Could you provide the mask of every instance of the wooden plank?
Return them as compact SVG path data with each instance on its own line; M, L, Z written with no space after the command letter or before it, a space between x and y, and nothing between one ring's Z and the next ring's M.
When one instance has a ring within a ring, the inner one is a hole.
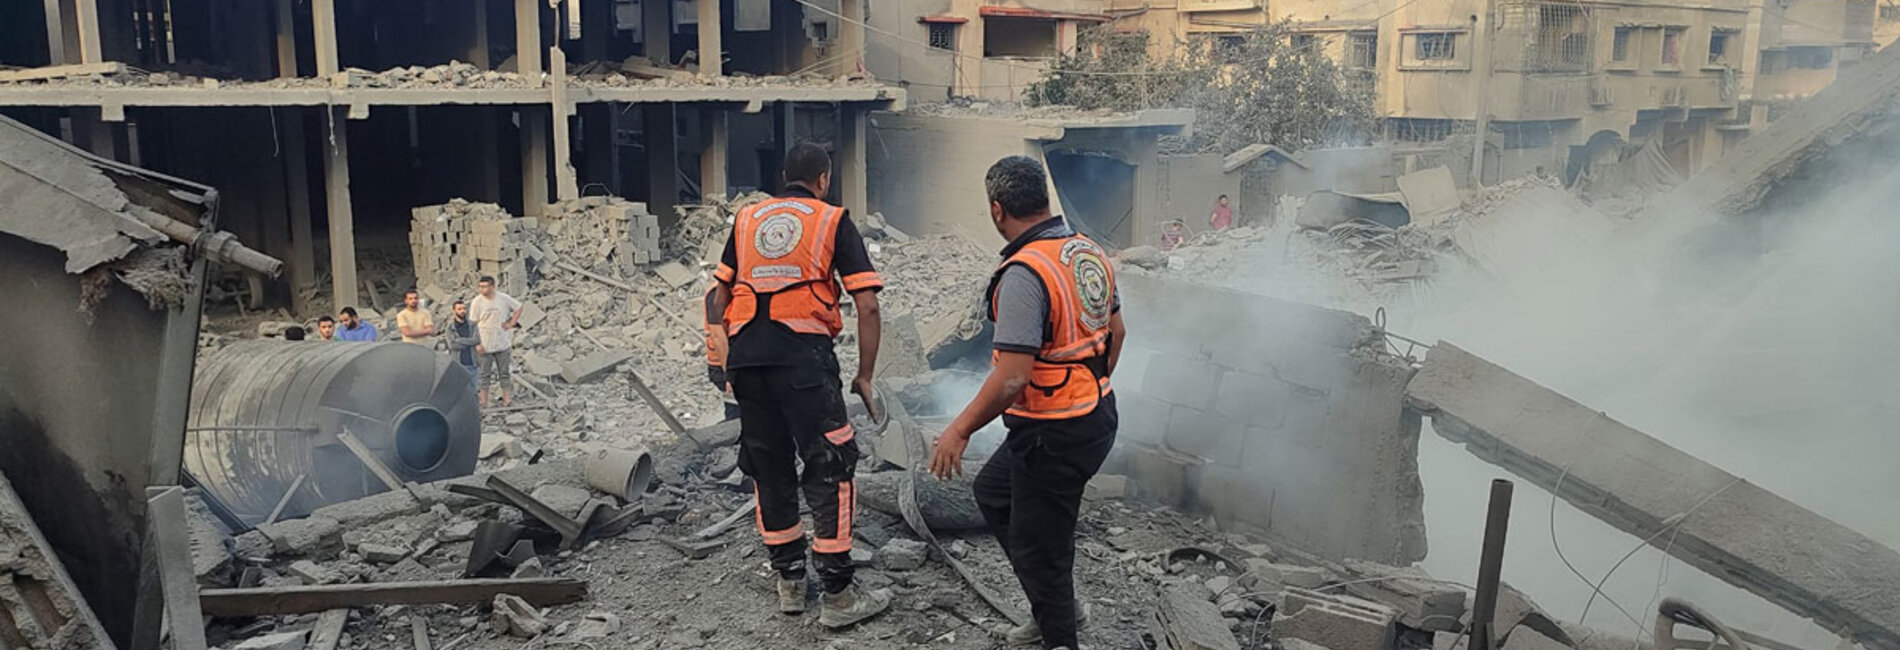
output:
M158 569L173 646L178 650L204 650L207 646L190 549L189 534L186 529L187 514L181 487L148 488L148 509L151 539L156 551Z
M401 490L404 486L402 482L387 466L374 456L370 450L358 439L345 429L336 437L391 490Z
M348 619L349 608L336 608L323 611L319 617L316 625L312 632L306 650L336 650L340 642L343 630Z
M414 650L432 650L428 626L425 620L419 615L412 613L409 618L412 635Z
M103 62L99 63L90 63L48 66L19 70L0 71L0 82L11 82L54 79L99 74L117 74L123 72L125 68L124 64L116 62Z
M570 578L536 578L532 579L485 579L376 583L243 589L212 589L201 592L202 611L209 616L232 617L298 614L369 605L413 605L436 604L469 605L490 603L496 595L515 595L538 607L575 603L587 598L587 582Z

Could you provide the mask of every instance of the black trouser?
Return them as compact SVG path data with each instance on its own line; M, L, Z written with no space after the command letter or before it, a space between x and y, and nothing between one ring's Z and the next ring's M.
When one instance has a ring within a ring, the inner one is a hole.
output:
M1074 534L1084 487L1104 463L1113 445L1119 420L1112 393L1089 415L1065 420L1037 420L1005 415L1008 437L975 477L973 489L977 505L1009 560L1028 598L1033 616L1042 633L1044 648L1076 647L1077 610L1073 590Z
M758 527L770 553L771 565L786 579L804 578L807 546L798 501L801 488L814 516L813 563L827 593L838 593L851 585L854 570L850 556L855 498L854 469L860 454L848 418L835 358L828 365L821 363L804 366L740 368L729 372L741 413L740 468L754 480ZM803 460L802 476L795 464Z

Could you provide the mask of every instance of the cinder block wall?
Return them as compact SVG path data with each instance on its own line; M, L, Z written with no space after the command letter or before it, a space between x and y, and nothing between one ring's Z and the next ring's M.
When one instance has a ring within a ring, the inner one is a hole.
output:
M1119 276L1129 337L1113 380L1121 418L1117 453L1104 472L1127 473L1135 499L1212 514L1225 526L1262 530L1308 551L1334 558L1357 558L1402 565L1424 558L1426 547L1417 464L1418 422L1403 415L1403 390L1414 371L1402 361L1382 357L1370 320L1355 314L1129 272Z

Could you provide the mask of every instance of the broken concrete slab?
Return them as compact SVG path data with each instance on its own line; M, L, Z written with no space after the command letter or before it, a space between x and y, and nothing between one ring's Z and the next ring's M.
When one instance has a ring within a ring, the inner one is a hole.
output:
M263 635L247 639L233 646L233 650L303 650L306 646L308 631L298 631Z
M1867 537L1449 343L1440 342L1406 390L1409 405L1431 417L1438 434L1463 445L1474 454L1540 485L1583 511L1712 575L1877 649L1900 650L1900 552ZM1800 539L1801 553L1789 553L1789 539Z
M531 374L541 377L549 377L560 375L563 370L563 364L532 352L525 352L521 355L524 369Z
M259 526L255 529L272 541L275 552L290 556L318 556L340 549L342 526L337 520L319 516L312 516L306 518Z
M1525 628L1510 631L1500 646L1501 650L1570 650L1571 646L1545 636L1534 629Z
M920 541L905 539L893 539L877 551L877 560L884 569L896 571L910 571L922 568L928 556L928 545Z
M391 564L399 562L409 556L411 550L405 547L373 543L358 544L357 550L367 561L379 564Z
M530 638L538 637L548 629L548 621L541 611L518 596L507 594L495 596L493 603L493 616L491 623L496 631L522 638Z
M561 376L568 384L577 384L586 383L598 379L633 357L633 352L621 350L598 350L580 359L562 364Z
M654 273L671 288L677 289L692 283L698 279L698 275L690 269L677 262L668 262L653 268Z
M1085 486L1084 495L1085 499L1094 500L1117 499L1123 498L1127 491L1128 478L1124 475L1112 474L1096 474Z
M1252 591L1270 591L1288 587L1316 589L1325 585L1329 578L1325 569L1319 568L1275 563L1267 560L1254 558L1243 560L1246 572L1241 579L1242 585Z
M1210 601L1200 585L1186 584L1165 586L1150 622L1150 632L1162 650L1240 650L1240 645L1228 627L1218 608Z
M585 489L565 485L549 484L536 487L530 494L533 499L546 505L562 515L570 517L577 516L593 497L592 493Z
M1467 595L1462 588L1432 578L1421 570L1411 567L1394 567L1356 560L1348 559L1343 562L1348 570L1361 576L1344 582L1346 592L1358 597L1386 604L1399 612L1399 622L1413 628L1429 631L1457 632L1463 629L1461 618L1465 615Z
M319 585L341 582L344 578L341 574L330 568L308 560L299 560L291 564L287 569L289 573L303 580L308 584Z
M1395 632L1393 625L1398 615L1394 610L1381 604L1352 597L1290 587L1285 591L1283 601L1274 617L1272 628L1277 638L1298 638L1336 650L1390 650Z

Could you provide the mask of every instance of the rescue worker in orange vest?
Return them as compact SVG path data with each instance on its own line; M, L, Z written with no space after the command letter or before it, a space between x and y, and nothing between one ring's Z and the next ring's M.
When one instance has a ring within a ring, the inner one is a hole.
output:
M725 366L729 343L727 334L722 323L723 319L719 312L714 309L717 285L709 287L704 297L704 326L708 365L708 374L710 382L721 392L724 415L723 421L739 419L739 409L731 389Z
M730 338L725 368L741 412L740 468L755 481L756 521L778 575L778 611L796 615L806 610L807 543L798 500L801 490L814 515L811 565L822 584L819 623L829 628L846 627L886 611L892 600L888 590L863 591L853 584L852 525L856 501L855 466L861 455L846 410L833 339L843 328L839 299L848 292L856 308L859 366L851 389L871 406L871 381L882 331L876 292L883 288L862 238L846 211L823 202L830 185L830 159L824 150L807 142L790 149L783 164L786 189L779 197L741 209L717 270L714 305ZM795 466L802 459L802 476Z
M1044 168L1028 156L1009 156L994 164L985 177L991 217L998 232L1009 241L988 290L988 312L994 325L993 368L978 393L936 440L929 471L943 478L963 474L962 457L971 435L1001 415L1009 434L972 482L976 502L1024 588L1035 622L1008 631L1010 644L1075 649L1080 617L1073 589L1074 533L1084 487L1105 461L1114 443L1119 419L1109 382L1125 336L1114 275L1105 250L1051 214Z

